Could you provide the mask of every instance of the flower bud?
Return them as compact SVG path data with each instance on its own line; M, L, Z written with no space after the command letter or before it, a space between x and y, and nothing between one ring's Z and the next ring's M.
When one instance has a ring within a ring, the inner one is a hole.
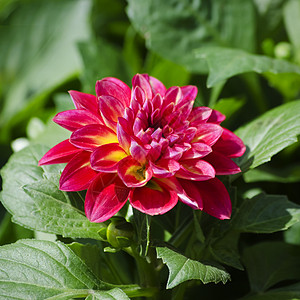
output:
M115 217L111 219L111 223L108 225L106 233L107 235L107 241L115 248L122 248L129 247L132 243L134 234L134 230L132 224L128 222L123 218L119 217Z

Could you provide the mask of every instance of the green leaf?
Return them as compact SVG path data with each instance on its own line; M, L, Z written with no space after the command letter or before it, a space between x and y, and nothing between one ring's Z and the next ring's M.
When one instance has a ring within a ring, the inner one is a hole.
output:
M0 247L0 287L0 297L4 299L47 299L51 297L58 299L69 299L79 295L87 295L91 292L90 289L107 288L111 287L100 281L95 277L84 263L65 245L59 242L55 242L32 240L20 240L14 244L7 245Z
M223 0L209 1L169 0L164 1L156 0L141 1L139 0L128 0L129 4L127 10L128 15L133 25L145 38L147 47L164 58L185 66L188 70L199 73L207 72L207 68L204 62L196 59L193 51L198 48L205 45L224 46L232 46L253 51L255 47L255 12L253 4L251 0L247 0L241 1L237 0L221 1Z
M295 164L295 165L278 169L268 168L264 166L259 167L248 171L243 175L245 180L247 183L254 182L264 181L269 182L275 182L286 183L299 182L300 180L300 166L299 164Z
M117 288L107 291L103 291L97 292L88 296L86 299L87 300L130 300L130 299L121 289Z
M18 240L18 239L29 238L33 238L34 234L31 230L29 230L11 222L11 215L8 213L6 213L1 222L0 227L0 245L2 245L12 243ZM1 193L0 196L1 198Z
M35 230L58 234L69 237L101 239L97 232L106 225L103 223L91 223L85 216L83 212L71 205L71 201L68 194L59 190L58 182L61 165L57 165L38 167L38 161L46 152L49 148L39 145L34 145L12 155L5 167L1 171L3 181L2 202L9 212L12 214L14 222L28 228Z
M284 238L285 242L289 243L290 244L300 245L300 222L297 222L287 230L284 233Z
M245 170L254 168L270 160L272 156L276 154L283 149L297 141L297 137L300 133L300 101L298 100L277 107L269 111L248 124L240 128L235 132L243 141L247 147L247 151L241 158L237 159L237 163Z
M245 297L245 300L295 300L300 299L300 283L298 283L291 285L282 287L277 289L272 289L264 293L261 293L253 295L249 297Z
M292 43L297 50L300 50L300 39L299 35L300 25L300 1L296 0L288 0L290 1L286 1L285 6L284 4L283 14L285 25L289 38Z
M247 271L252 291L257 292L261 292L265 291L276 284L282 281L289 280L300 279L300 246L290 245L281 242L263 242L250 247L246 248L243 254L243 261Z
M176 252L166 247L157 247L157 257L162 259L167 266L169 270L169 276L167 285L167 289L173 288L183 282L193 279L199 280L205 284L213 282L216 283L223 282L224 285L230 279L230 275L221 267L203 263L188 258L183 255Z
M300 213L300 206L288 200L286 196L276 195L269 195L262 193L250 199L245 199L236 215L236 217L233 221L233 226L238 230L242 232L267 233L270 233L286 229L299 221Z
M92 40L88 42L82 42L78 44L79 48L85 68L82 74L83 90L86 92L94 94L96 81L108 76L116 77L128 83L130 83L133 74L130 73L130 69L122 55L121 51L101 38L96 41Z
M295 73L300 74L300 68L299 66L280 59L275 59L261 55L255 55L239 49L216 47L203 47L195 51L195 54L198 59L205 59L208 65L209 71L209 75L207 81L207 87L211 87L227 79L236 75L248 72L255 72L260 73L269 72L277 74L278 73Z
M49 92L77 74L81 68L81 63L76 47L76 42L89 38L88 17L91 2L84 0L74 1L68 0L66 1L22 1L7 22L7 26L0 27L1 42L0 49L1 54L0 61L0 75L4 82L3 88L5 101L1 110L0 119L0 127L5 126L5 130L1 129L1 138L8 134L7 130L17 122L26 119L43 106ZM26 109L33 104L35 109Z

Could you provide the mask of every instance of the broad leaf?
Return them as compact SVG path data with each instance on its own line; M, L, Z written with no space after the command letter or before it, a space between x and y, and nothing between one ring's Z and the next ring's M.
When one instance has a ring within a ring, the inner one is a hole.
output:
M243 259L248 275L252 291L257 292L261 292L265 291L276 284L282 281L295 279L300 280L300 246L290 245L280 242L264 242L245 249L243 255Z
M224 45L246 49L249 51L253 51L255 47L255 12L253 4L251 0L233 0L225 1L221 0L211 1L167 0L166 1L154 0L142 1L138 0L129 0L128 10L127 8L128 15L133 25L145 38L147 47L161 56L184 66L191 71L198 72L207 72L207 67L203 61L196 60L194 50L205 45L224 46Z
M100 291L92 294L87 297L86 300L130 300L130 298L120 289L116 288L108 291Z
M4 138L10 126L28 117L40 107L44 105L47 94L52 90L66 81L72 76L76 75L81 68L80 58L77 51L76 42L89 38L88 17L91 2L86 0L74 1L21 1L6 25L0 28L1 41L0 50L1 54L0 61L1 78L5 81L3 89L5 101L0 113L0 128L6 125L5 130L1 129L0 138Z
M70 299L76 296L84 296L92 292L91 289L100 289L111 287L99 281L82 261L66 246L59 242L55 242L32 240L20 240L14 244L7 245L0 247L0 297L4 299L47 299L51 297L57 297L54 299Z
M241 232L270 233L286 229L299 221L300 215L300 206L288 200L286 196L276 195L269 195L262 193L250 199L245 199L238 212L235 219L233 221L234 227Z
M292 226L287 230L284 233L284 239L287 243L291 244L300 245L300 222L298 222Z
M300 180L300 166L299 164L295 164L292 166L286 167L279 169L281 170L277 169L268 168L264 166L254 169L248 171L243 175L245 180L247 183L252 182L257 182L261 181L274 182L286 183L299 182Z
M300 49L300 39L299 35L300 25L300 1L298 0L287 0L283 10L283 15L286 29L290 40L298 52Z
M83 212L71 205L68 194L59 190L58 184L59 174L61 167L60 165L37 167L38 161L49 148L39 145L34 145L12 155L9 161L1 171L3 182L2 202L9 212L12 214L14 222L28 228L35 230L58 234L68 237L75 237L101 239L97 232L106 224L91 223L85 216Z
M249 72L255 72L260 73L269 72L277 74L278 73L296 73L300 74L300 68L299 66L280 59L275 59L261 55L255 55L239 49L216 47L204 47L195 51L197 59L205 59L207 62L209 70L209 75L207 81L207 87L211 87L225 80L238 74Z
M248 168L254 168L270 160L271 157L283 149L297 141L297 137L300 133L300 101L298 100L280 106L273 109L246 125L240 128L235 132L243 141L247 147L246 153L240 158L237 161L244 171Z
M157 247L157 257L162 259L167 266L169 270L169 276L167 285L167 289L173 288L183 282L189 280L194 279L202 281L205 284L213 282L216 283L223 282L224 285L230 279L230 275L223 268L207 264L202 263L188 258L183 255L176 252L166 247Z

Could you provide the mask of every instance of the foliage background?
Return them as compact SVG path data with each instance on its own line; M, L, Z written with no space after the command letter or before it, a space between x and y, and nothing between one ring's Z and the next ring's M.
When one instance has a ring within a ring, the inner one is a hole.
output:
M59 111L73 108L66 90L73 89L94 94L95 81L109 75L117 77L129 84L134 73L148 73L164 82L166 86L194 84L200 89L196 105L206 105L219 110L227 115L224 126L240 135L248 146L248 152L239 162L244 172L242 177L230 179L238 189L236 208L233 231L213 233L206 228L206 218L201 224L206 237L210 234L214 237L207 246L217 261L226 265L232 280L225 285L191 286L185 293L186 300L195 292L201 292L201 299L238 299L248 294L249 299L300 299L300 247L299 204L300 159L299 143L296 138L300 133L300 109L299 100L300 86L300 0L220 0L206 1L170 0L166 1L152 0L61 0L1 0L0 8L0 167L4 166L11 155L29 144L41 144L49 148L66 137L68 133L51 122L51 118ZM54 238L20 226L11 222L11 215L1 207L0 245L9 244L19 239L34 237L48 239ZM177 300L183 292L179 288L173 290L172 297ZM254 119L258 119L248 127L240 127ZM180 217L183 222L186 211L182 210ZM207 219L207 225L214 226L213 220ZM201 251L196 244L192 251ZM64 242L72 241L61 237Z

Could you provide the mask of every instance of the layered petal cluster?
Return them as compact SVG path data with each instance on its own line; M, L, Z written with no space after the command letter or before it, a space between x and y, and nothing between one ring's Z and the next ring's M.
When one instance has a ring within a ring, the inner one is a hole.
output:
M53 121L72 132L70 138L60 143L48 151L39 162L39 165L63 163L67 163L60 177L60 189L66 191L78 191L87 189L85 204L86 215L93 222L103 222L118 212L128 200L135 209L150 215L164 214L173 208L179 200L195 209L200 209L219 219L229 218L231 214L231 203L227 190L216 175L234 174L241 171L231 158L242 156L246 148L242 141L232 132L219 126L226 117L219 112L206 107L192 107L198 91L195 86L172 87L168 89L157 79L146 74L136 74L132 81L132 88L116 78L104 78L96 83L96 96L75 91L69 92L76 109L58 113Z

